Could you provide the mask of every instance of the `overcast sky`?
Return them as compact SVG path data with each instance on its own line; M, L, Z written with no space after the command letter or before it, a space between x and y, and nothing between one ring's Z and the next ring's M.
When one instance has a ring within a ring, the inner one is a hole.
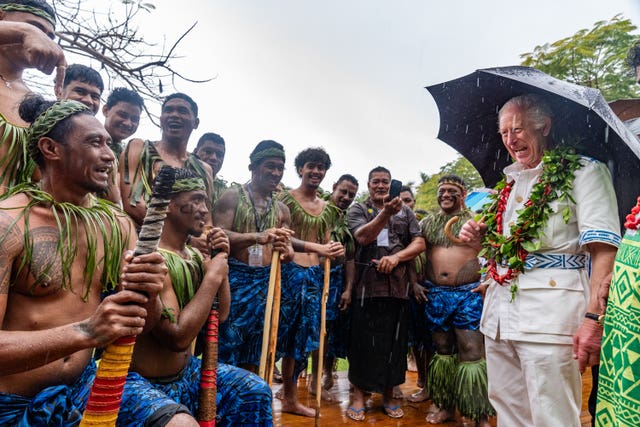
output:
M423 87L465 75L479 68L520 64L520 54L532 51L535 46L560 39L620 13L640 25L640 0L540 0L534 1L478 0L363 0L359 1L339 0L308 1L300 0L201 0L195 1L155 0L156 10L145 16L139 14L139 23L146 40L173 40L194 22L199 22L194 30L183 42L177 52L185 58L174 64L177 69L194 78L216 77L211 82L197 85L178 82L174 91L165 81L165 92L182 91L192 96L199 105L201 125L192 135L191 148L202 133L212 131L224 136L227 144L227 156L220 174L229 181L245 182L249 177L248 154L261 139L274 139L284 145L287 155L284 183L295 188L299 182L292 163L296 154L307 147L321 146L330 154L333 164L323 184L326 189L342 173L353 173L361 182L361 190L366 188L367 171L379 164L388 167L394 177L406 181L420 182L420 172L431 174L456 157L455 151L436 139L439 117L434 101ZM146 120L135 136L158 140L161 132Z

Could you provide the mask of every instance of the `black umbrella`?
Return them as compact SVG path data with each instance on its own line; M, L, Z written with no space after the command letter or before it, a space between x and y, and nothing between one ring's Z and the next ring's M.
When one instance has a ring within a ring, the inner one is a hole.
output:
M552 77L534 68L518 66L479 69L473 73L457 79L427 87L437 104L440 115L440 126L438 138L455 149L471 162L478 171L487 186L493 187L502 177L502 169L512 162L498 132L497 119L499 109L510 98L528 93L537 93L545 98L553 110L552 135L555 143L571 144L578 153L595 158L607 164L612 174L621 222L635 204L640 191L640 143L616 116L598 90L569 83Z

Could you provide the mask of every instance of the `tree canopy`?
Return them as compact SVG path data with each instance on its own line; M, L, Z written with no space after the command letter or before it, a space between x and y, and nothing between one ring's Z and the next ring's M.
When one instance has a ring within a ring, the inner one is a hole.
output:
M638 37L632 33L638 28L628 19L624 19L620 13L609 20L597 21L591 29L581 29L573 35L554 42L536 46L532 52L522 54L522 65L534 67L557 78L581 85L599 89L608 101L626 98L635 98L639 96L636 82L630 68L627 63L627 52Z

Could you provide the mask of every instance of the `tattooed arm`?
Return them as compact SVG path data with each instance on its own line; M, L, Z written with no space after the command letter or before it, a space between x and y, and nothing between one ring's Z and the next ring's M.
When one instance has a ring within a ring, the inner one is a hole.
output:
M29 280L30 275L23 271L19 276L21 282L11 283L14 267L19 266L24 253L24 235L22 221L15 221L16 210L0 209L0 253L0 323L4 326L0 332L0 389L11 389L11 379L3 376L29 371L85 349L104 345L120 337L141 332L146 311L138 305L125 305L130 301L144 304L147 298L133 291L124 291L106 298L99 306L97 296L89 297L89 301L83 301L79 292L60 288L56 291L44 296L31 293L29 283L21 283ZM33 209L29 219L37 223L44 215L34 214ZM18 309L9 310L8 301L13 300ZM8 199L4 206L13 199Z

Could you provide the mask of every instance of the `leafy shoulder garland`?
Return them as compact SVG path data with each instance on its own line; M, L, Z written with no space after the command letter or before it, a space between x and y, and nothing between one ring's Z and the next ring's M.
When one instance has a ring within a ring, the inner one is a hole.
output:
M111 202L94 197L92 206L88 208L75 205L71 203L55 201L50 194L30 183L25 183L12 188L2 199L19 194L25 194L30 200L26 205L2 209L7 211L20 210L13 223L16 224L22 217L24 224L24 255L20 263L16 275L26 266L32 274L36 273L30 268L34 255L34 242L26 231L30 229L29 224L31 209L38 205L50 206L58 228L58 237L56 245L56 253L59 258L53 257L53 261L44 267L42 272L36 277L31 289L46 281L55 263L60 263L62 287L72 290L71 274L78 251L78 240L84 235L87 251L83 275L84 286L82 300L88 299L94 273L102 268L101 282L103 291L114 290L119 281L122 254L129 244L129 234L121 231L121 220L127 215ZM0 243L10 234L8 228L0 237ZM98 259L98 245L101 241L103 256Z
M512 282L519 274L525 271L525 260L528 254L540 250L543 231L549 217L554 212L549 203L556 200L576 203L571 195L575 171L582 167L581 157L568 147L560 147L546 152L542 158L542 174L532 189L529 199L521 210L517 211L518 219L510 228L510 237L503 235L503 216L513 182L507 183L506 176L495 188L498 192L490 197L495 201L488 210L483 213L488 228L483 240L483 248L479 254L487 259L488 263L484 270L494 280L501 285ZM561 213L564 220L567 224L571 216L571 210L567 205ZM508 265L508 271L500 276L497 271L497 265ZM512 302L518 290L517 284L512 283L510 287Z
M296 232L296 237L302 240L315 241L321 243L325 243L327 232L330 232L334 221L338 214L338 208L327 202L319 215L313 215L307 212L291 194L289 191L285 190L278 194L278 199L284 203L290 210L292 224L296 224L300 228Z
M179 308L182 310L187 303L192 299L201 283L204 273L202 256L196 249L186 246L185 248L189 255L189 259L185 259L177 253L162 248L158 248L159 253L164 257L167 266L168 272L178 303ZM167 318L173 323L176 323L176 319L172 309L163 306L162 315Z

